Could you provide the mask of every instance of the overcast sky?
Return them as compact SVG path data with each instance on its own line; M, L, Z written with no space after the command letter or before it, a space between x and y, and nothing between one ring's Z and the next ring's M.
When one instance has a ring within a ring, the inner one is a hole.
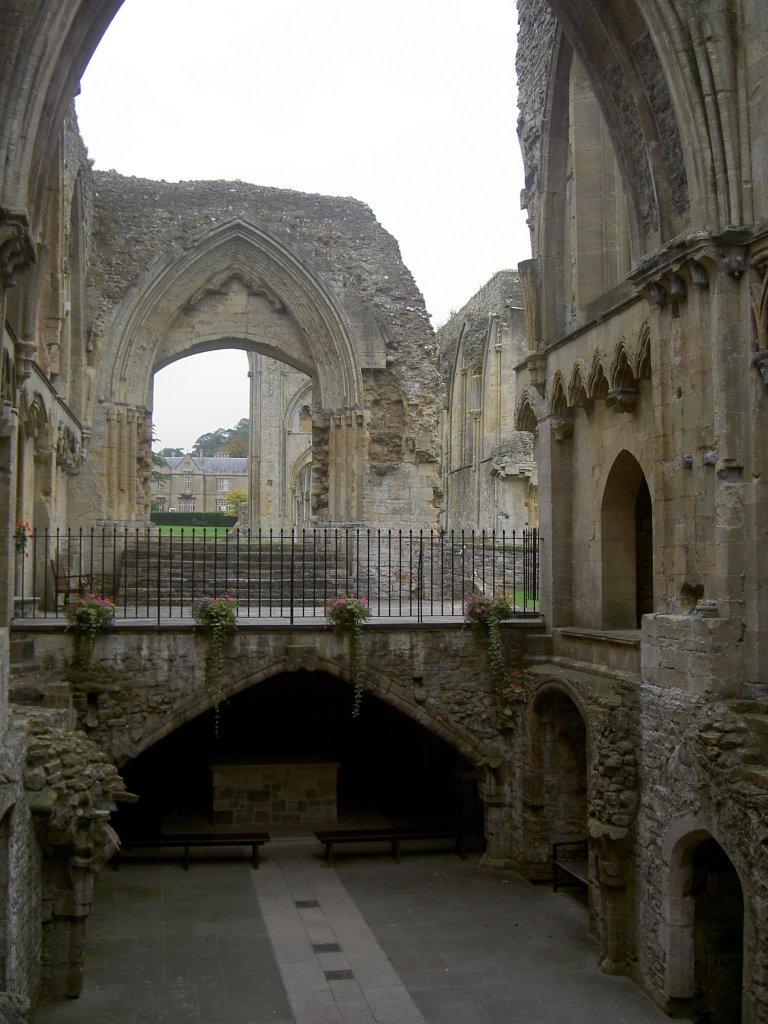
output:
M395 236L437 327L495 273L529 257L528 232L519 205L522 171L516 132L517 108L514 68L515 0L387 0L386 4L354 0L282 0L270 4L250 0L125 0L84 74L77 109L81 130L96 168L167 181L226 179L322 194L354 197L369 205L382 225ZM248 413L245 354L215 353L179 362L156 375L154 429L162 444L189 447L199 435L220 426L231 426Z

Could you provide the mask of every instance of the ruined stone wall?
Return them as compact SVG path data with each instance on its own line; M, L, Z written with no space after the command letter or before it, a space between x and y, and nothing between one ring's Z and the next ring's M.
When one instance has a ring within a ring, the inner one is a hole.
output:
M211 225L240 217L251 220L283 241L329 285L351 318L385 339L387 369L378 366L379 358L366 351L359 354L365 372L367 405L381 400L388 378L404 401L403 430L413 438L434 433L434 376L431 357L435 347L422 296L401 260L396 241L379 225L369 208L360 202L255 186L240 182L184 182L177 184L122 177L114 172L95 173L95 257L89 278L90 310L94 332L105 332L111 312L137 278L161 256L166 259L192 245ZM383 413L373 415L370 430L374 445L379 431L388 432Z
M362 203L229 182L190 182L175 184L123 178L113 172L96 175L94 242L95 257L88 280L92 331L104 349L90 463L91 491L99 490L99 476L110 476L110 459L99 447L106 433L108 447L135 448L140 459L144 414L151 401L146 363L158 366L231 337L235 344L282 358L313 377L313 511L317 521L401 522L410 527L431 526L436 520L439 397L432 331L422 298L401 260L397 245ZM229 275L211 262L210 283L205 289L196 263L197 290L170 299L144 313L161 326L141 328L132 353L120 348L149 288L161 277L172 288L176 265L193 266L197 246L211 245L215 262L215 229L241 224L248 239L230 263ZM327 308L312 310L305 297L286 295L263 283L271 273L261 268L256 237L262 231L301 265ZM142 498L134 507L122 481L102 488L120 507L116 519L142 514ZM94 514L86 494L81 511ZM323 389L337 392L336 407Z
M34 630L35 655L57 679L65 681L72 693L80 727L111 758L122 764L171 731L212 706L215 698L207 677L207 641L192 626L152 629L122 626L98 638L88 669L75 666L72 638L58 630ZM458 623L450 628L365 626L363 638L366 689L401 710L457 747L472 763L480 764L488 747L502 743L496 701L487 674L483 641ZM344 637L329 631L285 628L255 629L242 628L225 647L219 700L282 672L295 670L324 671L349 679L348 646ZM519 663L526 628L504 627L505 648L511 669ZM32 700L36 688L43 700L50 675L38 683L29 679L25 699Z
M532 435L515 429L514 420L515 399L514 366L523 359L527 348L520 277L515 271L500 271L437 332L440 371L444 382L445 406L443 433L444 527L453 531L511 533L537 524L535 500L536 477Z
M760 486L766 402L765 254L764 189L737 185L754 152L764 149L763 131L743 130L763 104L755 87L767 69L755 46L768 30L765 7L747 1L714 11L698 6L629 3L611 9L562 1L520 0L520 133L526 169L525 203L532 223L534 258L526 272L530 350L518 370L518 422L536 430L542 529L542 606L554 638L536 670L562 680L581 710L591 708L578 674L603 679L613 671L605 648L589 638L616 636L617 650L636 625L640 662L615 690L620 703L602 722L587 709L592 745L589 839L593 921L608 970L623 965L670 1012L684 1016L705 1013L694 925L698 912L690 868L699 848L717 844L743 889L743 1021L765 1018L765 888L768 869L758 824L766 798L765 695L764 572L751 570L757 548L757 508L765 518L765 497ZM749 88L737 67L751 67ZM605 242L614 246L608 268Z
M759 947L768 903L768 878L765 873L763 840L765 804L764 761L759 752L757 737L747 724L755 709L749 702L693 699L689 693L667 687L643 686L640 697L640 728L643 740L638 767L643 784L638 826L636 880L637 926L645 941L638 943L638 966L660 1002L665 1002L669 967L669 924L676 919L669 904L690 895L670 885L670 876L681 868L671 858L674 840L684 838L686 833L707 832L719 842L734 865L742 883L745 906L745 989L754 999L752 1020L760 1020L768 1011L768 968L764 957L749 953ZM661 885L660 868L665 876Z

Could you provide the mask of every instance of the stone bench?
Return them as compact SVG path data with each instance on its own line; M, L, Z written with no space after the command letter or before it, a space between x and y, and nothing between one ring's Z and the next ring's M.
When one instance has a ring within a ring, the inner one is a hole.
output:
M553 843L552 852L552 866L553 890L574 885L586 887L588 883L588 845L587 840L578 840Z
M269 832L250 832L248 833L227 833L171 834L152 837L122 839L122 850L147 849L183 849L184 870L189 870L189 849L197 848L251 847L251 862L254 868L259 868L259 847L270 841ZM119 853L114 860L116 870L119 865Z
M446 838L454 840L456 852L462 859L466 859L466 842L473 829L462 826L450 826L398 827L385 826L367 829L336 829L315 831L315 836L325 847L326 862L331 866L334 861L334 846L338 844L360 844L376 842L385 842L390 844L391 854L396 862L400 863L401 845L404 840L422 840L429 841Z

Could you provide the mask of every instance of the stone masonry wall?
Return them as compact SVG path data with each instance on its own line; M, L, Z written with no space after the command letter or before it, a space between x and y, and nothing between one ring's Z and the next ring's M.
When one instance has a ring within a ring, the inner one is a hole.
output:
M103 336L113 309L139 275L158 260L180 255L213 226L236 218L248 219L270 232L300 257L331 289L351 320L382 334L386 344L386 370L368 366L365 353L360 353L367 405L373 410L370 426L371 445L387 448L392 431L379 398L390 380L403 401L400 441L406 436L435 455L435 439L439 399L434 362L434 338L423 298L402 260L395 239L383 229L367 206L355 200L312 195L236 182L183 182L176 184L124 177L112 171L95 173L94 257L89 273L89 313L94 334Z
M637 883L638 928L645 941L638 949L644 974L656 990L656 999L663 1001L665 968L669 953L664 947L666 897L662 880L671 867L664 863L665 839L676 822L685 821L688 829L704 828L717 839L735 866L744 889L745 907L756 907L757 920L745 919L745 948L749 948L768 911L768 879L761 869L764 852L765 815L768 805L765 783L755 784L765 773L755 767L761 760L755 737L746 722L753 703L694 698L686 691L644 685L640 695L640 726L643 738L639 768L643 782L642 805L638 820ZM764 957L745 963L745 985L752 991L758 1014L753 1020L768 1019L768 976Z
M301 669L326 672L349 679L348 649L345 638L327 630L283 627L239 629L225 648L219 687L212 688L206 676L208 642L190 626L155 628L121 626L99 638L87 669L75 666L72 638L61 630L34 630L35 657L46 668L39 678L29 677L25 683L25 699L34 702L36 689L41 700L52 679L69 682L80 727L108 757L121 764L185 722L213 706L214 698L222 699L280 673ZM410 628L367 625L363 631L366 689L396 707L455 746L473 764L480 765L488 752L507 745L502 731L508 727L507 713L499 709L488 675L485 649L480 639L458 623L450 626ZM509 667L518 669L527 627L504 626L503 633Z

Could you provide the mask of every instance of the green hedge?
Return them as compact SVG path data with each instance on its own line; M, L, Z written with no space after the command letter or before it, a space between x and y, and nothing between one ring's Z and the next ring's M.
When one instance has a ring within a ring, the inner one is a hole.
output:
M167 525L183 527L233 527L237 521L237 517L218 512L207 513L197 512L153 512L150 517L151 522L157 525Z

